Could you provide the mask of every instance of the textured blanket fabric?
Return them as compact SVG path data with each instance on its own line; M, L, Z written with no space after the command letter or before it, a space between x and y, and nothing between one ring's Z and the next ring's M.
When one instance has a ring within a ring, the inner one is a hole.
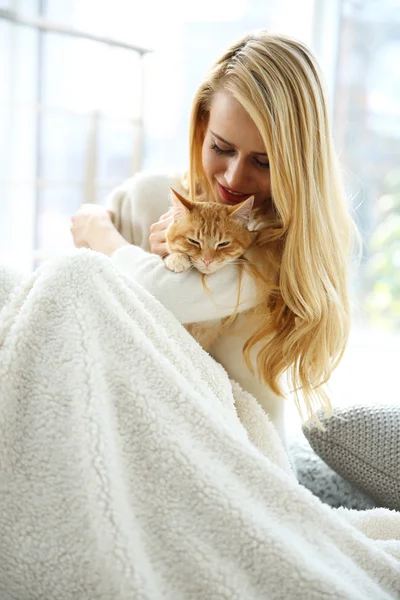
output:
M134 282L128 280L108 258L83 250L45 264L13 292L17 278L0 269L0 297L4 305L0 317L0 600L175 600L246 599L319 600L323 598L356 600L400 598L400 513L381 509L357 513L331 509L297 483L276 432L251 396L230 382L222 368L206 355L170 313Z

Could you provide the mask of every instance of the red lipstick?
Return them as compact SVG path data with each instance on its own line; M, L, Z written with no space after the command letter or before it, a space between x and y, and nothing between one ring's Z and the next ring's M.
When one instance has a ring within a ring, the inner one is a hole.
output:
M217 181L218 186L218 189L221 196L227 203L232 204L239 204L244 201L252 195L252 193L242 194L236 194L238 193L233 194L226 188L223 186L218 182Z

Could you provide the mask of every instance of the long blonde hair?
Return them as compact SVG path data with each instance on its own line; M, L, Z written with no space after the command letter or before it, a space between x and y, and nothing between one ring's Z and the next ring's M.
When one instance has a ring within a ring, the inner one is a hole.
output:
M282 373L288 372L296 394L295 399L300 414L304 418L298 393L303 397L309 418L314 418L317 408L332 409L325 385L342 357L350 331L350 314L347 282L349 258L356 229L347 208L338 164L333 146L325 92L317 63L307 47L300 42L283 36L262 31L244 37L230 47L217 61L195 96L191 117L190 134L190 165L188 173L189 193L193 199L201 192L214 195L202 167L202 148L212 99L215 93L222 90L231 93L249 114L259 131L269 157L272 204L267 225L260 235L256 246L266 265L263 277L256 279L265 293L260 325L244 346L244 355L251 369L250 350L257 349L257 373L276 393L283 395L280 380Z

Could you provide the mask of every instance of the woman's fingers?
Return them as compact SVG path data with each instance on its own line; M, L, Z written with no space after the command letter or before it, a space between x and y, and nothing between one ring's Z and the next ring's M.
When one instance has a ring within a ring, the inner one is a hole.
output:
M82 228L82 224L78 215L73 215L71 219L71 224L70 231L72 235L73 241L76 248L90 247L85 238L85 232L86 234L85 228Z
M163 258L164 257L169 254L168 249L168 247L166 242L159 242L153 241L152 243L151 241L150 249L152 253L157 255Z
M171 209L170 209L160 217L159 221L164 221L162 220L170 219L170 223L172 221L173 211L172 207Z
M70 230L73 238L74 244L77 248L88 247L92 247L92 239L96 238L98 234L103 232L105 227L112 226L111 217L110 213L103 207L92 204L83 204L71 218L71 226Z
M150 234L149 239L150 251L153 253L158 255L162 257L168 254L168 249L166 241L166 229L153 229Z
M153 253L163 257L168 254L168 249L166 241L166 232L169 226L173 222L172 209L167 212L168 213L163 214L157 222L151 225L150 230L149 240L150 250Z

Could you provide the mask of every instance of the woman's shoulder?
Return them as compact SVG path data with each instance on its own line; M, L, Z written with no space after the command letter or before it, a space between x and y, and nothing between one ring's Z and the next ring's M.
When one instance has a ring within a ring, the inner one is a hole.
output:
M182 188L182 175L177 173L159 173L147 171L141 171L128 179L111 192L106 200L106 205L114 214L114 225L127 241L135 240L136 245L141 243L131 230L134 222L141 223L140 227L147 227L158 220L160 216L170 208L170 186L181 193L186 194ZM148 238L148 230L142 236L143 240Z
M152 171L140 171L128 179L119 186L119 190L129 194L149 196L164 196L165 194L169 194L169 188L172 187L181 193L184 193L183 182L183 173L156 172Z

